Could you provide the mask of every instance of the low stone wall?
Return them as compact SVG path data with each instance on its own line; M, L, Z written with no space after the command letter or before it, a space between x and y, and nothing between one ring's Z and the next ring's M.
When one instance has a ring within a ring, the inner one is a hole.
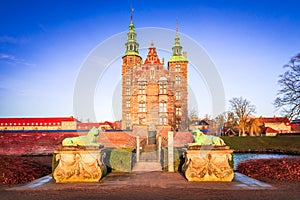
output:
M18 132L14 133L8 132L0 132L0 155L52 155L54 150L61 146L63 139L69 137L76 137L82 135L86 135L88 132ZM104 147L123 148L136 148L136 137L133 132L129 131L105 131L99 133L98 142L101 143ZM193 141L191 132L174 132L174 147L182 147L188 143ZM162 136L162 146L167 146L167 132L169 129L165 128L161 128L157 134L157 136ZM147 144L147 138L140 138L140 146L143 147Z

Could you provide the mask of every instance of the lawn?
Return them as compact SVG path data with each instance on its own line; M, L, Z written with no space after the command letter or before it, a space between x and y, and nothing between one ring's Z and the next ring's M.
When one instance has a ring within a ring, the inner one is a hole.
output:
M295 154L300 154L300 136L287 136L265 137L248 137L250 136L242 137L232 137L224 136L222 138L228 146L229 146L237 152L247 152L251 151L255 152L259 151L263 152L267 152Z

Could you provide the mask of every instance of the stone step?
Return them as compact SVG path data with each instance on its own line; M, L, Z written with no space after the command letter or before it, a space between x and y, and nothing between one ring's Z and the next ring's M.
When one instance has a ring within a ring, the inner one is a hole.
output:
M152 152L156 150L156 145L155 144L153 145L149 145L149 144L145 146L143 150L143 152Z
M132 172L149 172L158 171L162 171L162 167L160 163L158 162L145 162L139 161L141 162L137 162L134 167L133 166Z
M140 160L149 161L157 161L157 152L155 151L153 152L142 152L140 158Z

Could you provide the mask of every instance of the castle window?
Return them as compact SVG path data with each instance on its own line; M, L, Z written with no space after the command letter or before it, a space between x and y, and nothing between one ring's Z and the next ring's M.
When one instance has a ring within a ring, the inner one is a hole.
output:
M181 112L181 108L180 107L176 107L175 110L175 112L177 116L181 116L182 115Z
M140 102L139 105L139 112L146 112L146 106L145 102Z
M126 129L129 130L130 128L130 123L126 123Z
M127 100L126 103L126 108L130 108L130 100Z
M160 102L159 105L159 112L167 112L167 106L166 102Z
M155 70L153 66L150 70L150 79L153 79L155 75Z
M175 72L176 70L176 72L180 72L180 64L176 64Z
M176 76L176 80L175 81L176 85L180 85L181 83L181 77L180 76Z
M166 94L166 93L167 89L166 91L167 86L166 83L161 83L159 86L159 93L162 94Z
M129 78L126 79L126 84L129 85L131 85L131 79Z
M176 91L175 95L176 99L177 100L181 100L181 92L180 91Z
M126 88L126 95L130 95L130 88Z
M130 114L128 113L126 113L126 120L130 120Z
M145 94L146 92L145 91L146 87L145 83L139 83L139 94Z
M131 62L132 64L132 60L133 61L131 57L129 59L130 64ZM130 47L132 48L132 46ZM132 50L133 49L131 49L131 50Z
M160 124L163 125L167 124L167 117L165 116L161 116L160 119Z

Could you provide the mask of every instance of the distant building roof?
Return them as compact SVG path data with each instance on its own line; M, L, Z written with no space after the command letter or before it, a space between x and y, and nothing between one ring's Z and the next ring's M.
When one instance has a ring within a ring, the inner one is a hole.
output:
M21 118L0 118L0 125L32 125L32 123L37 124L38 122L39 126L42 122L42 124L47 123L47 124L52 123L52 124L57 123L55 124L65 121L74 121L79 122L77 119L71 116L72 117L49 117L29 118L25 117Z
M290 122L288 118L286 117L279 117L273 116L275 117L262 117L258 118L260 119L260 122L265 123L281 123L279 122L283 123L281 122L285 123L289 123Z
M266 127L266 128L265 132L268 133L277 133L280 132L270 127Z
M201 121L197 121L196 124L197 125L209 125L209 123L204 120L199 120Z

